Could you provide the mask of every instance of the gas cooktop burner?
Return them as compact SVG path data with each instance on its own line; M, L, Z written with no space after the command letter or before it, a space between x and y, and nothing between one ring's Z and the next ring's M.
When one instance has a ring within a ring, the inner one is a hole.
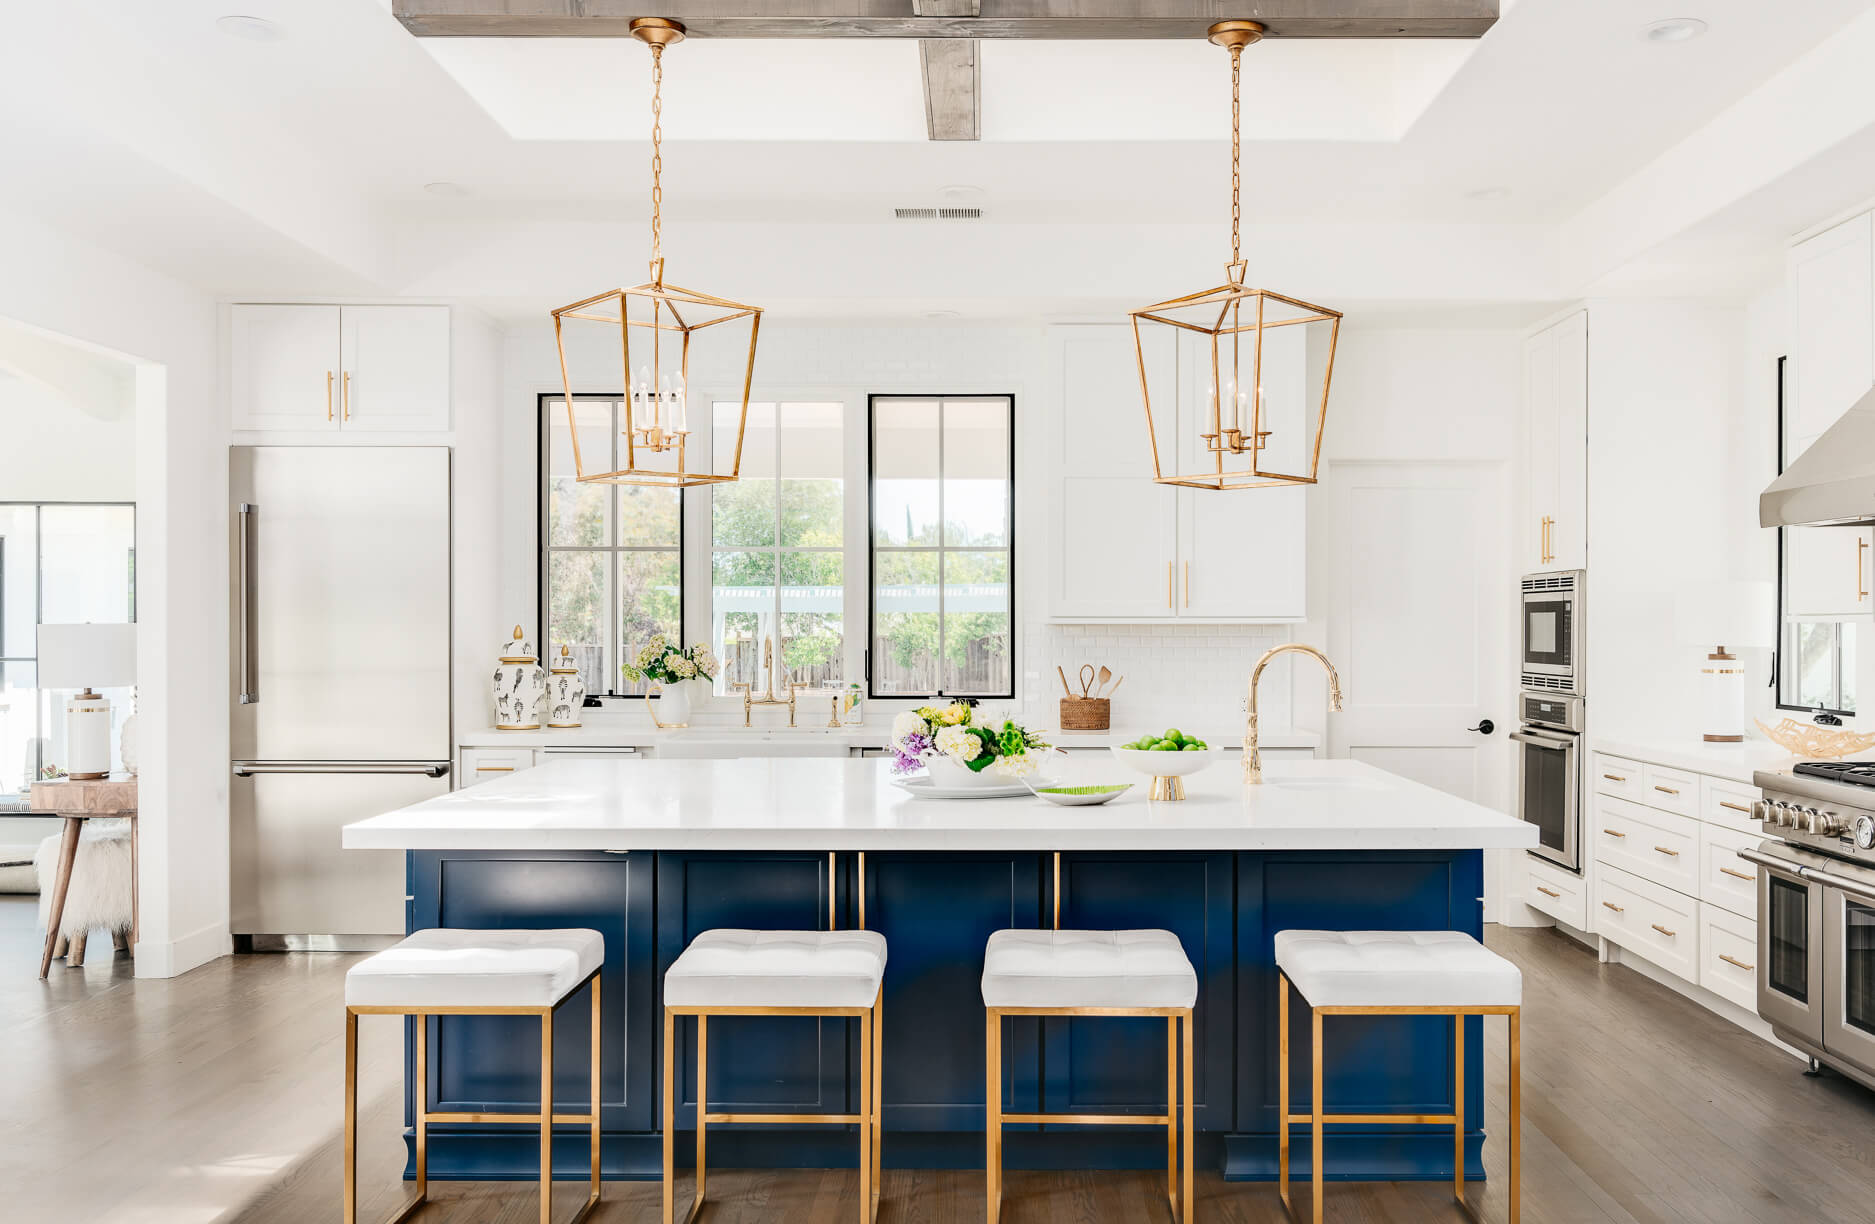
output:
M1800 762L1793 767L1793 774L1815 777L1851 785L1875 787L1875 762L1839 761Z

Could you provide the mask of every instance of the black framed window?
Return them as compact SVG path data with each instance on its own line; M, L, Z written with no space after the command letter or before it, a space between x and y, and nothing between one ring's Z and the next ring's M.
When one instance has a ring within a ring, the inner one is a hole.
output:
M571 429L563 395L543 394L538 399L540 438L540 646L545 664L565 643L578 663L589 695L634 695L647 690L647 685L625 683L620 669L654 633L680 643L683 629L683 490L648 486L578 483L575 474ZM572 397L579 424L579 443L590 470L611 470L623 464L617 455L622 395L584 394ZM611 438L611 454L592 455L595 440Z
M868 675L873 698L961 697L1013 699L1014 481L1014 401L1011 395L871 395L868 400L871 545Z

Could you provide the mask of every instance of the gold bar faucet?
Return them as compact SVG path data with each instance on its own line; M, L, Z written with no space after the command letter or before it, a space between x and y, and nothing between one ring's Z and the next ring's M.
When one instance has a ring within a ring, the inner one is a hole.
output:
M786 705L789 713L789 728L796 727L796 691L799 686L792 679L788 683L788 696L784 699L777 697L774 690L774 673L773 668L774 642L772 636L764 638L764 670L767 675L767 688L765 696L757 698L752 695L752 682L742 682L732 686L743 689L744 695L745 728L751 727L752 708L757 705Z
M1331 712L1342 712L1343 700L1337 671L1322 651L1305 644L1292 642L1274 647L1264 653L1256 663L1250 676L1248 690L1246 731L1243 741L1243 768L1245 785L1262 784L1262 770L1258 745L1258 719L1257 686L1266 665L1279 654L1295 652L1314 657L1324 668L1329 679Z

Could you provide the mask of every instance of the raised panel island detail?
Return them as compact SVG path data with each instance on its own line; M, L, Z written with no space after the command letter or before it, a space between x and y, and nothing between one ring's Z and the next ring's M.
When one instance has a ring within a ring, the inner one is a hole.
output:
M591 927L605 936L602 1125L607 1176L658 1177L662 974L695 935L709 928L819 929L864 926L885 935L884 1163L897 1167L982 1167L984 1022L978 984L986 939L1001 928L1168 928L1200 975L1194 1051L1198 1161L1239 1179L1276 1175L1276 932L1288 928L1482 931L1483 849L1534 845L1534 828L1509 816L1354 761L1270 761L1263 785L1247 786L1234 766L1189 777L1185 802L1148 802L1143 785L1104 807L1054 807L1034 798L918 801L893 784L880 759L745 758L733 760L559 761L346 826L345 847L408 851L408 927ZM1004 1036L1005 1111L1154 1112L1164 1109L1163 1027L1153 1021L1012 1021ZM856 1108L858 1027L849 1021L739 1016L710 1025L712 1102L732 1111L845 1112ZM1450 1112L1452 1031L1446 1018L1351 1018L1330 1028L1326 1093L1332 1111ZM527 1108L539 1074L536 1031L511 1018L432 1018L430 1088L439 1109L474 1113ZM1454 1155L1449 1127L1395 1124L1331 1129L1327 1175L1352 1179L1449 1179ZM1008 1128L1006 1167L1162 1167L1164 1129L1054 1126ZM852 1165L856 1147L840 1127L712 1127L712 1164L814 1167ZM430 1176L480 1179L534 1176L535 1140L465 1123L429 1128ZM564 1016L555 1096L574 1106L587 1095L583 1008ZM1478 1020L1467 1034L1468 1176L1482 1178L1483 1044ZM694 1127L695 1084L687 1031L678 1051L680 1152ZM570 1129L555 1143L567 1177L585 1176L586 1138ZM1076 760L1059 767L1072 780L1112 780L1105 762Z

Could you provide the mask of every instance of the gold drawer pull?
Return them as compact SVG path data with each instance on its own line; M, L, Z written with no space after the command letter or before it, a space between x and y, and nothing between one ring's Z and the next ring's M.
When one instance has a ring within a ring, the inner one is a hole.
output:
M1620 776L1604 773L1603 778L1610 781L1620 783L1624 783L1628 780L1625 776Z
M1625 838L1626 834L1611 828L1606 828L1602 829L1605 834L1619 838Z
M1720 801L1719 806L1731 810L1747 814L1750 814L1751 808L1747 805L1743 805L1725 801Z
M507 766L497 767L491 766L476 766L476 772L513 772L515 767Z
M1669 937L1676 937L1677 933L1658 924L1650 924L1653 929Z
M1658 852L1673 857L1678 857L1681 852L1659 845L1653 847Z
M1677 796L1681 793L1679 790L1663 786L1657 784L1653 787L1656 791L1670 795Z
M1607 901L1603 901L1602 905L1606 908L1618 913L1625 912L1623 907Z
M1720 954L1719 958L1724 961L1736 967L1749 972L1754 971L1755 967L1753 964L1742 962L1726 954Z
M1537 885L1538 891L1552 898L1560 898L1561 894L1558 892L1542 885Z
M1746 873L1727 867L1722 867L1718 869L1723 873L1748 882L1755 881L1755 874Z

